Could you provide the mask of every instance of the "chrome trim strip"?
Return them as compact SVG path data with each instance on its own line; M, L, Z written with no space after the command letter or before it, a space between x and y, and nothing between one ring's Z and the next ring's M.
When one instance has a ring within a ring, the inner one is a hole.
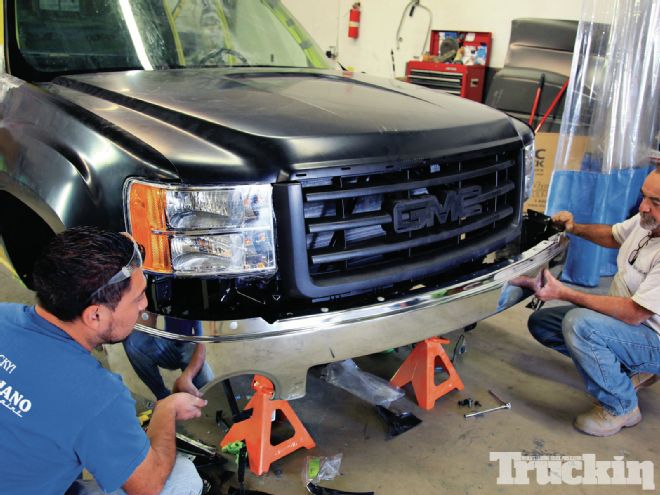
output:
M268 225L264 226L233 228L215 228L193 229L172 229L168 230L152 229L151 232L158 235L185 236L219 235L238 234L251 231L256 232L269 229Z
M271 324L260 318L220 321L202 321L203 336L187 336L165 332L163 319L154 313L144 312L156 322L156 328L138 323L134 328L145 333L180 341L207 342L221 343L226 342L245 341L285 335L369 322L383 318L400 315L414 311L433 308L450 304L456 301L499 289L509 280L542 266L546 265L564 251L567 243L563 235L557 234L547 240L541 242L532 248L512 259L508 265L473 279L425 292L421 289L418 293L413 294L389 301L383 301L381 297L371 305L352 309L330 312L324 307L318 314L279 320Z

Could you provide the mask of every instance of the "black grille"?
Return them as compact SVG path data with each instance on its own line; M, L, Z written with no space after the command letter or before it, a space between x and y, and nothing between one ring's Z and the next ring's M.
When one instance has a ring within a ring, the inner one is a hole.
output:
M465 259L466 250L510 227L519 214L520 180L519 150L510 150L475 159L447 162L427 160L415 166L386 168L380 172L358 173L301 180L309 273L313 280L321 280L354 273L395 267L404 268L406 264L442 254L461 253L459 258Z

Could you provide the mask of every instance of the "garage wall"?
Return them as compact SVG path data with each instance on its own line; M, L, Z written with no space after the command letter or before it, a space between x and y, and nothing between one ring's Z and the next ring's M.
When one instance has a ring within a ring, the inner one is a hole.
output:
M282 0L285 4L319 44L324 51L331 46L337 46L340 61L344 66L374 75L389 77L393 75L391 51L394 48L396 76L404 75L406 62L421 53L429 15L419 8L412 17L405 18L400 49L396 51L395 36L403 11L409 0L361 0L362 17L359 39L355 40L347 38L348 13L355 0ZM429 8L433 15L432 29L488 31L493 32L493 47L491 55L491 67L502 67L508 44L511 20L515 18L532 17L579 20L581 12L581 0L553 0L549 2L541 2L534 0L473 0L465 4L444 0L422 0L421 4Z

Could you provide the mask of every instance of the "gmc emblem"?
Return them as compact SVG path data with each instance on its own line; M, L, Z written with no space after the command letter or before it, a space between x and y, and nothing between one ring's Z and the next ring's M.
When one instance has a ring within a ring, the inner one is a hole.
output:
M403 233L431 227L436 223L440 224L447 223L449 216L452 222L462 218L476 215L482 213L482 206L477 202L481 191L481 186L471 186L456 190L444 191L442 202L436 196L423 196L415 199L395 201L393 211L394 232Z

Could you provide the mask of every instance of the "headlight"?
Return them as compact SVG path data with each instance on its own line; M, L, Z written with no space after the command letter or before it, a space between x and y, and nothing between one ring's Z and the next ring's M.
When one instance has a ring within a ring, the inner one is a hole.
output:
M138 243L145 247L144 270L160 273L174 273L186 275L250 276L268 276L276 271L272 197L272 187L268 185L209 186L199 187L154 183L130 178L125 186L125 205L130 232Z
M534 177L535 151L535 145L533 140L532 142L524 147L524 171L525 175L524 188L524 202L531 196Z

